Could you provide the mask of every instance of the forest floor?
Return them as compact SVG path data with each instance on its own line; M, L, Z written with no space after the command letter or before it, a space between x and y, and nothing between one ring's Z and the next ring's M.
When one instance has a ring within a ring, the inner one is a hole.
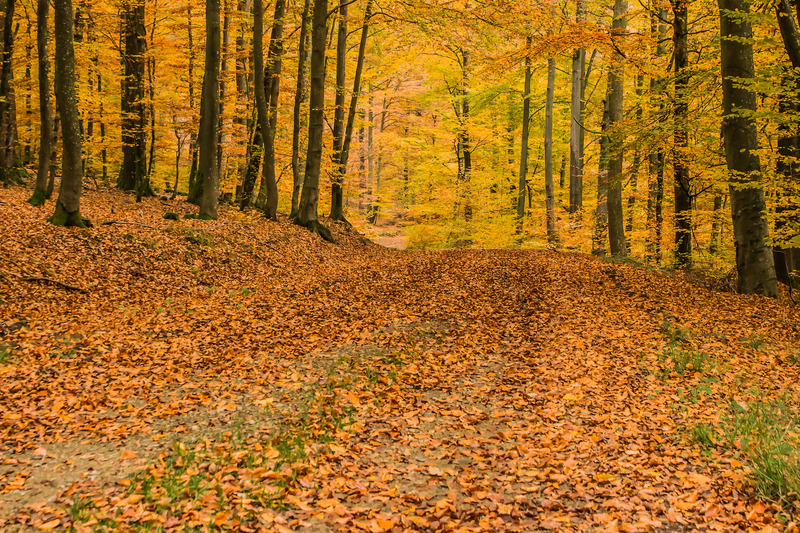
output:
M685 277L577 254L524 250L399 251L386 249L336 226L336 246L294 226L223 207L219 222L163 220L164 211L194 212L185 202L148 199L141 204L119 192L87 192L83 212L96 226L85 230L52 227L45 220L53 209L27 206L28 188L0 190L4 218L0 238L0 530L295 531L797 531L798 434L795 407L800 396L800 315L786 302L713 291ZM777 468L773 485L762 471L766 465Z

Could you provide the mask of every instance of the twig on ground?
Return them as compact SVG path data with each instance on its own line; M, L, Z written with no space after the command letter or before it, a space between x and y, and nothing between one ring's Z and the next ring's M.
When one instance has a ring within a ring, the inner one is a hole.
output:
M155 230L160 230L158 228L144 224L133 222L128 222L111 220L111 221L102 222L100 225L103 226L116 224L121 225L131 225L140 226Z
M36 276L24 276L10 271L0 270L0 273L7 276L9 275L14 276L23 281L29 282L50 283L60 286L66 289L83 293L88 294L88 290L75 286L67 284L51 278Z

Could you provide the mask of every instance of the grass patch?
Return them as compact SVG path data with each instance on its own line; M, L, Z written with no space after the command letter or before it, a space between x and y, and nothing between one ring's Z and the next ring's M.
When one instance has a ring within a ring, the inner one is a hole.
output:
M0 343L0 365L4 365L12 363L13 358L13 351L11 347L3 343Z
M790 406L788 400L780 399L768 401L759 401L742 404L734 402L730 404L730 412L723 422L723 433L725 440L729 446L739 451L750 467L752 480L757 493L761 497L781 503L783 506L800 510L800 502L797 497L800 493L800 421L797 409Z
M667 320L660 326L667 344L659 355L659 365L664 373L667 374L673 371L682 376L689 370L697 373L706 374L713 370L716 366L716 361L705 352L699 351L692 346L690 330L679 324L675 324Z
M183 237L187 241L198 246L213 247L214 243L212 236L203 230L193 229L175 225L169 225L164 230L166 233Z

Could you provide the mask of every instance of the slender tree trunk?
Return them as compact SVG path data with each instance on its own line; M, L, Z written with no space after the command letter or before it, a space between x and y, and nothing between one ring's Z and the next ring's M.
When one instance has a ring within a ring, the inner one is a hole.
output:
M271 34L269 51L264 73L264 84L265 100L267 107L267 122L259 121L264 146L263 155L262 179L256 204L258 208L263 210L267 217L274 220L277 218L278 196L277 182L275 168L275 137L277 129L277 102L279 94L279 85L283 47L282 35L285 15L285 0L276 0L275 10ZM265 131L265 127L270 131Z
M198 147L198 138L199 124L196 130L193 128L190 139L190 148L191 164L188 182L188 190L187 201L192 204L199 205L202 194L202 181L197 179L199 150ZM193 33L193 19L192 2L187 2L187 15L188 59L188 86L189 106L193 111L195 108L195 55ZM203 104L201 99L201 109Z
M314 0L314 8L312 24L312 40L310 70L310 82L308 144L304 182L299 207L299 211L296 223L306 227L311 231L316 232L329 241L333 240L330 230L320 223L317 218L317 213L319 193L319 184L322 150L322 139L324 120L324 92L325 70L325 55L327 31L327 0Z
M555 200L554 195L553 172L553 155L552 144L554 87L555 81L555 72L556 68L555 57L548 58L548 73L546 94L545 115L544 146L545 168L545 184L546 218L547 237L549 245L554 246L558 244L558 236L556 228Z
M147 169L147 187L150 188L151 181L155 168L156 119L156 113L155 100L156 92L155 87L156 57L152 53L148 59L148 74L149 96L149 131L150 135L149 162ZM150 49L154 51L154 37L158 15L158 0L154 0L153 7L153 21L150 34Z
M229 35L230 25L230 18L229 0L224 0L223 5L222 44L221 72L220 77L220 85L219 89L220 93L217 129L217 158L218 174L221 181L225 175L223 147L225 143L224 118L224 108L226 99L228 68L229 49L230 41Z
M269 110L267 98L265 91L264 77L263 30L263 4L262 0L255 0L253 9L254 17L254 36L253 51L254 63L255 97L259 124L262 132L266 133L265 137L270 137L272 133L269 123ZM261 191L275 187L275 194L277 194L277 187L274 181L274 176L269 175L266 162L263 168ZM275 218L275 214L266 213L268 217ZM272 183L268 182L272 176Z
M673 163L675 178L674 192L675 200L675 232L676 266L680 268L692 266L692 210L691 185L687 160L689 156L688 125L689 100L688 89L689 74L688 67L688 13L687 0L672 0L673 16L673 40L675 77L674 138Z
M638 189L638 181L641 164L641 147L634 147L634 157L631 168L631 191L628 198L627 212L626 233L627 237L626 242L626 249L628 256L631 253L632 235L634 227L634 211ZM636 77L636 93L637 97L635 117L638 123L642 122L643 112L641 102L644 92L644 75L639 73Z
M663 145L660 141L651 150L648 157L648 171L649 175L647 221L648 229L647 258L660 265L662 253L661 249L663 220L663 184L665 155ZM656 14L654 7L651 17L651 33L658 36L654 52L654 62L658 63L666 52L667 26L665 22L667 18L666 8L661 7ZM656 109L657 116L662 117L666 114L663 92L664 88L664 78L655 76L650 79L651 108Z
M124 52L122 59L124 66L124 75L122 81L121 119L123 161L117 183L118 188L136 191L137 201L141 201L142 196L153 194L146 183L147 165L146 152L145 101L145 52L146 48L145 7L143 0L130 0L123 5L124 37Z
M217 130L219 107L221 29L220 24L220 0L206 0L206 37L205 68L201 101L201 116L200 121L198 174L196 179L202 183L202 196L200 202L199 217L206 219L217 219L219 188L219 176L217 158L217 147L218 139Z
M471 114L471 110L469 96L469 81L468 77L470 61L470 52L465 49L461 49L461 65L462 69L461 90L461 126L459 130L460 143L462 148L463 160L463 174L462 179L463 187L464 209L464 220L469 223L472 220L473 212L471 200L471 178L473 147L469 127Z
M716 255L720 249L720 229L722 222L722 217L723 197L718 194L714 196L713 203L712 222L709 249L709 254Z
M337 175L343 178L346 174L352 136L358 103L358 98L361 91L361 79L366 52L366 46L369 28L368 23L371 16L372 1L368 0L365 11L357 59L356 71L354 76L353 87L344 134L341 150L339 155ZM342 187L338 191L338 197L337 199L339 206L337 213L331 213L331 218L349 224L344 216L343 209Z
M235 77L237 93L236 112L233 121L236 133L236 140L245 156L236 159L236 174L242 183L237 189L235 202L241 208L245 205L244 198L245 183L249 160L249 143L252 124L249 117L250 90L248 81L249 65L249 52L250 48L247 43L249 31L249 24L244 21L248 20L252 8L250 0L239 0L237 10L241 19L237 26L237 36L235 42ZM248 195L247 203L251 200Z
M583 94L585 67L585 49L579 48L574 51L572 59L571 85L570 130L570 173L569 212L573 215L582 208L583 198L583 163L582 159L583 123L582 113L583 109ZM576 24L581 25L585 18L585 0L578 0L576 6ZM573 216L574 221L578 223L577 216Z
M754 79L754 71L751 24L746 16L749 11L749 3L745 0L718 0L721 20L721 63L723 98L723 135L727 164L731 179L730 192L738 276L738 292L777 297L777 280L772 252L768 244L769 231L765 215L766 207L763 189L760 182L761 175L756 124L752 115L757 109L756 95L746 83Z
M610 253L615 256L626 256L626 249L624 227L624 218L622 202L622 186L624 137L625 133L621 124L624 114L623 102L624 82L624 68L620 54L615 52L609 72L608 78L609 96L608 94L610 144L609 149L608 176L608 228L610 247ZM623 38L627 27L627 12L628 6L626 0L616 0L614 6L614 20L612 24L612 38L618 40Z
M62 177L54 214L48 220L55 225L85 227L92 224L80 215L80 200L82 185L82 170L80 124L75 87L75 59L73 43L73 19L74 15L71 0L54 0L54 12L56 49L55 58L55 86L56 102L61 119L63 144Z
M40 116L40 140L38 166L35 191L29 201L33 205L43 205L47 197L48 176L52 146L53 118L50 97L50 66L48 46L48 32L49 0L38 0L37 15L37 33L39 98Z
M607 237L608 227L608 157L610 141L608 134L609 108L609 96L608 91L606 97L603 101L603 118L601 124L600 150L598 167L597 190L597 202L595 212L595 223L592 252L595 255L605 255L606 251L605 245Z
M331 180L331 205L330 218L334 220L344 219L343 208L343 182L344 176L338 163L341 158L344 140L345 122L345 87L347 40L348 33L347 22L349 0L341 0L339 5L338 22L338 32L336 50L336 68L334 116L333 129L333 145L332 158L334 166L334 170Z
M293 189L290 218L295 219L298 215L300 196L303 186L303 174L300 168L300 150L301 112L302 103L305 98L305 72L308 54L307 47L310 6L310 0L304 0L304 5L301 17L300 28L297 81L294 99L292 142L292 159Z
M523 97L522 132L518 189L517 194L517 214L516 231L518 235L522 233L525 215L525 197L527 185L528 155L529 132L530 122L530 98L532 73L531 66L530 49L532 42L532 38L529 34L526 41L526 48L528 52L525 59L525 73Z
M3 13L3 35L2 66L0 70L0 166L5 187L10 184L13 170L17 163L15 146L16 128L16 122L13 87L11 82L13 77L12 62L14 39L13 25L16 0L4 0Z

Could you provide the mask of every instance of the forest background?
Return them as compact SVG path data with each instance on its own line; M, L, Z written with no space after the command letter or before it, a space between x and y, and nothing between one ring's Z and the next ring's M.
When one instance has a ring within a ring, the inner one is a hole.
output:
M756 5L694 2L593 4L584 2L499 3L343 2L337 5L240 0L207 3L136 1L116 2L78 1L71 8L82 186L115 186L142 194L185 193L212 219L217 211L201 204L203 185L210 174L222 200L261 209L272 219L278 210L305 221L301 191L311 169L331 195L313 193L314 202L333 219L353 223L371 235L401 233L409 247L482 247L547 246L636 257L657 264L700 267L725 274L732 268L736 228L729 216L729 193L754 191L758 248L778 250L778 278L794 269L796 238L797 91L794 68L800 64L800 41L793 7L786 0ZM47 27L47 3L4 0L2 94L3 162L6 184L34 166L39 153L39 182L32 203L52 193L59 163L59 116L42 119L50 102L49 63L66 64ZM755 167L736 170L726 158L722 141L723 115L753 128L752 145L732 144L728 154L746 153ZM724 44L741 45L751 64L730 60L729 90L740 93L723 114ZM775 294L774 282L750 287L741 272L748 253L740 253L740 291ZM320 31L317 47L325 61L314 67L313 31ZM312 104L315 77L322 77L319 106ZM720 40L720 13L734 24ZM315 10L327 15L312 21Z

